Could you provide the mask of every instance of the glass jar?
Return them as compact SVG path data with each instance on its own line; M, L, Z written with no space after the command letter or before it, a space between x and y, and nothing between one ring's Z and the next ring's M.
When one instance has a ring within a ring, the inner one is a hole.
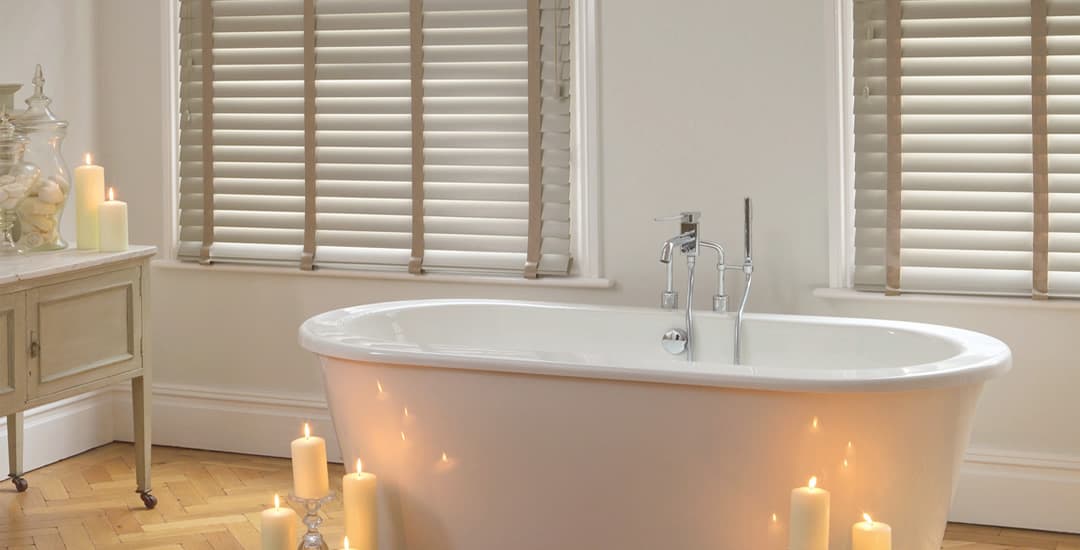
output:
M71 193L71 176L61 152L62 142L66 135L68 123L57 118L50 109L51 99L44 95L44 78L40 64L33 79L34 94L26 100L27 109L14 118L18 133L27 138L26 151L23 160L37 168L37 175L28 192L17 208L19 223L19 246L27 251L46 251L62 249L68 247L60 232L60 221L68 198Z
M28 139L16 133L14 122L8 114L0 111L0 256L8 256L21 253L22 249L17 243L20 231L18 209L40 176L40 170L32 164L26 163L23 158Z

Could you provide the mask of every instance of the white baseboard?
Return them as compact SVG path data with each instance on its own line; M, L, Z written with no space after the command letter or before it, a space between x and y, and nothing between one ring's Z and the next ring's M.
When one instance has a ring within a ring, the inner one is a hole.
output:
M228 391L197 387L158 384L154 386L153 415L154 444L272 456L288 457L290 441L299 435L303 422L310 422L314 432L326 438L329 460L341 462L340 451L325 402L317 397ZM961 522L1080 533L1080 457L1044 455L971 449L961 467L959 484L950 519ZM36 468L115 440L130 441L132 432L130 388L118 386L34 409L26 415L26 469ZM6 445L6 432L0 427L0 441ZM6 469L6 455L0 461Z
M302 434L302 424L311 423L312 432L326 439L328 459L333 462L341 462L340 451L325 401L307 396L283 395L226 391L196 387L158 384L154 386L153 405L153 443L162 445L224 451L265 456L289 457L291 441ZM125 386L114 389L115 440L132 441L131 390Z
M91 392L29 410L24 414L24 470L28 471L61 460L115 440L113 405L115 398L113 391L107 389ZM0 454L0 480L10 471L8 464L6 418L0 416L0 449L5 449Z
M1044 455L971 449L967 454L961 469L958 488L949 519L960 522L1065 532L1080 533L1080 457L1070 456Z

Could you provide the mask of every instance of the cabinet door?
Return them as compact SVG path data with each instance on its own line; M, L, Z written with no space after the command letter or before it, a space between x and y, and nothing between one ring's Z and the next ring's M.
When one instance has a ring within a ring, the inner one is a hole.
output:
M28 350L26 340L26 314L25 307L26 295L22 293L0 295L0 416L21 410L26 399L27 361Z
M142 363L140 348L141 342L140 268L134 267L41 287L28 291L29 327L33 338L38 344L37 355L30 359L29 396L31 400L140 368Z

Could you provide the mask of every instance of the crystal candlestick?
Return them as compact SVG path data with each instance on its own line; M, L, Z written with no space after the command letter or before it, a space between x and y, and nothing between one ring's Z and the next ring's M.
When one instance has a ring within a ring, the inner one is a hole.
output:
M302 520L307 529L300 542L297 550L330 550L318 529L323 521L319 514L320 508L334 499L337 494L332 490L325 496L318 499L312 499L302 498L290 493L289 497L291 501L304 507L304 516Z

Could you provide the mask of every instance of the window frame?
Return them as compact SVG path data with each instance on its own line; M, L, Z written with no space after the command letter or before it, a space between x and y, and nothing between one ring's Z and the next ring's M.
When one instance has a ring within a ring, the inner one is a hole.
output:
M587 281L603 281L603 268L601 244L600 183L597 147L599 122L598 100L599 95L598 34L597 0L571 0L571 9L574 22L571 41L574 58L572 83L571 220L571 248L572 260L569 274L558 279L585 280L588 287L598 286ZM163 47L161 54L164 98L168 120L165 125L164 158L168 161L163 173L167 183L162 221L167 242L163 243L165 255L170 261L179 262L179 88L180 78L178 49L179 1L168 0L160 22ZM502 276L488 274L439 276L439 278L488 280ZM340 270L362 278L369 274L369 270ZM272 267L274 271L303 273L296 269ZM409 276L414 280L423 281L435 276L426 274L422 276ZM520 279L527 284L539 280Z
M853 0L832 0L826 13L825 30L825 48L829 70L827 87L826 124L827 161L826 175L827 183L829 263L829 288L854 290L854 129L853 26Z

